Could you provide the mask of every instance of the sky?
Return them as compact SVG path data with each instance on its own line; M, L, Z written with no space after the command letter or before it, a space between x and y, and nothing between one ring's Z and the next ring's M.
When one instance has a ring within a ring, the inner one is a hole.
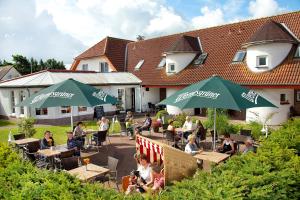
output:
M269 16L292 11L300 10L300 0L188 0L0 0L0 59L11 60L11 55L18 54L39 59L43 59L54 58L58 60L62 60L66 64L72 63L73 58L105 37L109 36L128 39L135 40L138 34L150 38L175 33L182 32L255 18Z

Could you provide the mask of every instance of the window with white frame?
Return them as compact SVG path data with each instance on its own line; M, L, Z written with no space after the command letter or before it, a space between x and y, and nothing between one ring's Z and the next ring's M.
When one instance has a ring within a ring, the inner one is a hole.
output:
M264 55L265 56L257 56L256 58L257 68L264 68L268 67L268 56Z
M23 91L20 91L20 101L21 103L24 99L25 101L25 96ZM20 109L20 114L24 114L24 106L21 106Z
M300 45L298 45L298 46L295 53L294 58L300 58Z
M169 63L168 66L168 73L170 73L175 72L175 64L173 63Z
M108 63L106 62L100 62L99 66L100 64L100 72L109 72Z
M78 106L78 112L83 112L87 111L87 107L82 106Z
M143 64L144 62L144 60L140 60L135 67L135 70L139 70Z
M82 64L82 70L84 71L88 71L88 64Z
M37 116L44 115L48 115L48 109L46 108L39 108L41 109L36 108L35 112Z
M71 107L69 106L61 106L61 113L64 114L72 112L71 111Z
M15 113L15 98L14 91L11 91L11 112L14 113Z

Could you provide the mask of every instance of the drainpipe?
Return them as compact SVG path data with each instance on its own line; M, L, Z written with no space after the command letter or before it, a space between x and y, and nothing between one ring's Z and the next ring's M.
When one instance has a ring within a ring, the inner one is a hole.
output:
M140 112L142 112L142 86L140 84Z
M29 117L31 117L31 108L32 107L28 106ZM26 89L28 93L28 99L30 96L30 92L29 88L26 88Z

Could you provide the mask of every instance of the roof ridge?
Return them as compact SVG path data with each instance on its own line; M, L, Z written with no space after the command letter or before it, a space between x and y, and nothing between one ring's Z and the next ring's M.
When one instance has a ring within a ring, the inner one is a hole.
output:
M133 42L135 41L127 39L114 37L110 36L107 36L106 38L118 40L129 41L129 42Z
M190 34L194 32L196 32L202 30L216 29L217 28L224 27L241 23L246 23L250 21L254 21L259 20L266 19L279 16L293 14L299 12L300 14L300 10L296 10L298 11L290 11L284 12L280 14L267 16L258 18L249 18L241 21L228 23L214 26L203 28L191 30L183 32L175 33L166 35L158 36L160 37L155 37L143 40L130 42L131 43L141 43L146 41L158 39L162 38L171 37L179 35Z

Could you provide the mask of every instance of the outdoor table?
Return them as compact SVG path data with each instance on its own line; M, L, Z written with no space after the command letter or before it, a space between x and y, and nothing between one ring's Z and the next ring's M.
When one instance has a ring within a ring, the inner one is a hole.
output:
M41 149L43 150L38 150L37 152L39 155L49 159L50 166L53 167L54 170L54 157L55 157L61 154L61 151L52 149Z
M26 139L14 140L11 142L14 143L17 145L22 146L20 145L25 145L29 143L39 141L39 139L33 138L24 138Z
M198 159L203 160L203 170L208 171L210 171L212 162L213 163L218 164L230 157L230 156L231 155L222 153L214 152L202 152L193 156Z
M92 165L91 163L86 166L87 165L84 165L80 167L67 171L70 174L77 177L78 178L82 181L90 181L94 179L98 176L104 175L105 174L109 172L110 170L106 168L93 164Z
M99 133L98 132L98 130L88 129L84 130L85 134L86 132L87 142L88 147L90 145L92 141L91 134Z

